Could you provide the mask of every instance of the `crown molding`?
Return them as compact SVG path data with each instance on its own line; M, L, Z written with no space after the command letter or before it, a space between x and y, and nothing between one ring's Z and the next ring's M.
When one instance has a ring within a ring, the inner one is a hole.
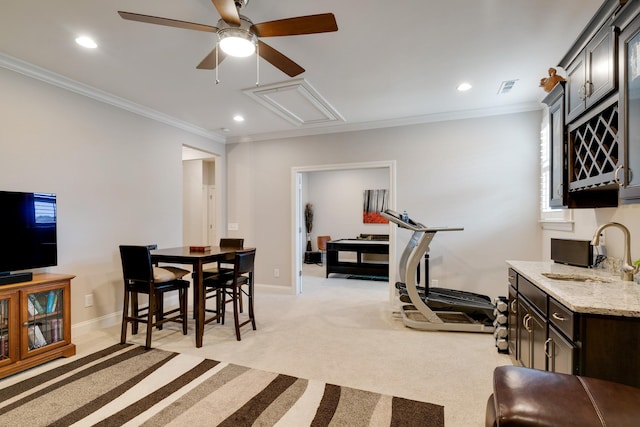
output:
M371 130L384 128L408 126L413 125L448 121L478 118L490 116L512 114L539 110L542 108L539 102L532 102L513 105L482 109L447 112L393 119L376 121L318 126L319 127L308 127L279 132L256 134L248 136L232 137L227 138L227 143L235 143L278 139L337 133Z
M96 100L139 115L182 130L214 141L220 143L226 143L225 138L219 134L207 130L176 118L93 87L79 82L8 55L0 53L0 66L7 69L44 82Z
M10 70L116 107L214 141L223 144L260 141L349 132L449 121L518 113L538 110L542 109L540 103L535 102L491 108L439 113L385 120L354 123L310 124L291 130L254 134L246 136L226 137L168 115L63 76L5 54L0 53L0 66Z

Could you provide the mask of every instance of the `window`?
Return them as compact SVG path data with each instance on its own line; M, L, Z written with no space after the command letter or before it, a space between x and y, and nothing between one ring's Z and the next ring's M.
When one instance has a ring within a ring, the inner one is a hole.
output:
M572 213L571 209L554 209L549 206L550 194L550 175L551 171L550 156L550 140L549 136L550 132L549 115L543 114L540 137L541 167L540 190L540 221L542 228L571 231L573 226Z
M44 193L34 193L34 201L35 223L45 225L55 224L57 219L56 198L54 194Z

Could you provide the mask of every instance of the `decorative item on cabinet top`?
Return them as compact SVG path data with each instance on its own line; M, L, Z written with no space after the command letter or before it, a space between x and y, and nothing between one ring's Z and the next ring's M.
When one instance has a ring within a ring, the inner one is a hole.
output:
M550 92L554 88L558 82L567 81L561 76L557 75L557 70L551 66L548 70L549 77L541 78L539 87L543 87L546 92Z

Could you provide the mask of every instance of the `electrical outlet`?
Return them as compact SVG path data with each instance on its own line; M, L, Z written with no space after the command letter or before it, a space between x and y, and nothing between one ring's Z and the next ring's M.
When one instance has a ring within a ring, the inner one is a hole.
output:
M437 279L433 279L432 281L431 279L431 286L433 287L437 287L439 282Z
M279 278L280 276L280 272L278 268L275 268L274 271L274 276L275 278Z
M93 294L89 294L85 295L85 307L89 307L93 306Z

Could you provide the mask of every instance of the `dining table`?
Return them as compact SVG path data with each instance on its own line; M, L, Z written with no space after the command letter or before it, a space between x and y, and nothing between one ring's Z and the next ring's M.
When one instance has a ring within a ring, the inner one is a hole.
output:
M205 249L199 247L195 249L189 246L183 247L177 247L156 249L151 251L151 259L153 263L168 263L186 265L191 265L193 274L193 306L196 328L196 347L202 347L205 321L205 296L203 278L203 269L205 265L223 260L232 260L236 252L250 249L252 248L245 248L212 246Z

